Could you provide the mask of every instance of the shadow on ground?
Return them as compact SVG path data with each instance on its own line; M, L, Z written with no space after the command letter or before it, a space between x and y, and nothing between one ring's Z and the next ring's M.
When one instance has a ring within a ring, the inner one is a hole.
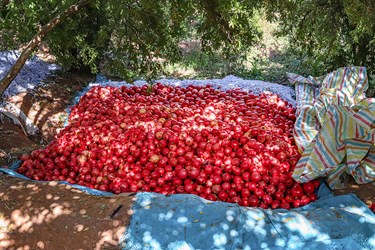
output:
M35 149L41 148L47 143L52 140L57 133L62 128L67 117L66 109L77 92L79 91L91 81L92 77L86 75L74 74L65 74L67 75L55 76L45 80L45 84L32 91L21 93L15 96L10 97L7 101L14 104L23 111L34 124L39 128L40 132L38 135L29 138L18 126L14 125L11 120L4 116L0 117L0 166L11 164L18 156L24 153L29 153Z
M133 196L126 194L110 197L102 197L89 195L68 185L62 185L55 182L39 182L27 181L5 175L0 174L0 249L118 249L119 239L124 233L132 213L131 208Z

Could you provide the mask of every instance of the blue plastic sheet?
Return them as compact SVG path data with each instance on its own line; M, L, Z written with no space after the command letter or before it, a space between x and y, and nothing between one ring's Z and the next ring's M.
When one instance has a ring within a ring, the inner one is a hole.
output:
M273 210L265 210L257 208L249 208L222 202L210 202L193 195L172 195L168 197L153 193L138 193L136 202L133 206L133 213L130 224L125 235L121 241L127 244L122 249L276 249L375 249L375 215L369 210L367 206L354 195L333 196L325 185L321 185L319 192L320 199L306 206L288 211L283 209Z

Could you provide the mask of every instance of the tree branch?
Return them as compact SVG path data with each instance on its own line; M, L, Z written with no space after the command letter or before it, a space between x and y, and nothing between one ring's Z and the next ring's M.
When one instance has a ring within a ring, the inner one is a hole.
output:
M0 99L4 92L17 75L22 68L26 61L34 50L48 33L63 20L73 14L78 12L83 8L88 6L90 4L90 0L82 0L70 6L61 13L54 18L48 23L40 28L36 35L30 41L22 52L20 56L5 76L0 82Z
M218 23L221 34L231 43L233 42L233 37L234 29L231 28L228 23L217 10L216 1L208 0L203 0L205 1L201 1L201 3L206 11L207 14L209 18L214 23Z

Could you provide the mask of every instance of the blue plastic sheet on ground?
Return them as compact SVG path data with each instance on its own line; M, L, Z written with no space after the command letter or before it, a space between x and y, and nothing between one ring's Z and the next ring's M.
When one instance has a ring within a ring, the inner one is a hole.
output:
M375 215L369 210L367 206L354 195L333 196L325 185L321 185L319 192L320 199L306 206L288 211L280 209L276 210L267 210L243 207L233 204L221 202L210 202L193 195L172 195L168 197L153 193L138 193L136 202L133 206L133 213L130 224L125 235L122 240L127 245L122 249L261 249L375 249Z

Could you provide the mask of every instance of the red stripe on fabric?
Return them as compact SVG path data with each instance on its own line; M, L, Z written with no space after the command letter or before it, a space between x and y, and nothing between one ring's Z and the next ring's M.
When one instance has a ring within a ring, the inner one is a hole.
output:
M340 125L339 123L339 131L343 131L343 123L342 120L343 122L343 117L341 112L339 110L338 112Z
M373 123L371 122L366 120L359 115L358 114L354 114L353 117L361 121L368 126L369 126Z
M327 161L326 163L322 155L319 151L319 147L318 149L317 147L315 151L317 155L323 164L324 167L328 166L327 165Z
M333 115L334 115L331 109L330 111L329 109L328 114L330 116L330 120L332 127L335 127L334 119L332 119Z
M345 163L348 165L350 165L355 164L360 162L362 160L352 160L354 161L349 161Z
M372 160L368 157L367 157L362 161L369 163L371 163L375 165L375 160Z
M340 91L343 87L343 84L346 79L345 75L346 77L347 68L344 69L344 70L342 79L340 85Z

